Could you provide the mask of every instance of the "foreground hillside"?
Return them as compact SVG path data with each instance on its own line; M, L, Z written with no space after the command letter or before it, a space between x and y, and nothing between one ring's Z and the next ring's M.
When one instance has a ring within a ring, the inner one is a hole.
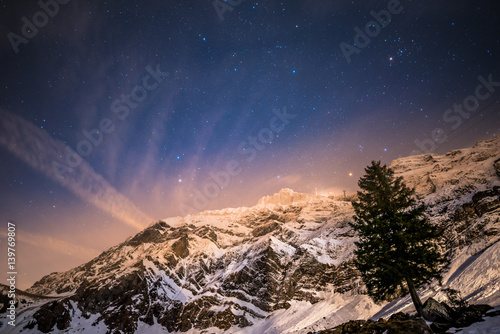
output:
M263 199L254 207L208 211L185 217L168 218L154 223L140 233L109 249L88 263L63 273L53 273L36 282L28 291L38 295L57 295L61 297L20 314L15 328L2 327L8 333L50 332L106 333L109 329L114 333L182 332L195 333L304 333L329 328L352 319L381 318L399 311L412 312L412 305L408 296L383 305L375 305L363 292L363 287L353 266L354 234L349 226L353 213L351 204L325 197L299 194L285 188L280 193ZM479 142L471 148L449 152L445 155L426 154L395 160L391 166L408 184L416 188L418 196L429 205L428 215L437 228L444 230L443 251L450 251L452 264L444 279L443 286L458 289L469 302L500 305L500 165L500 140ZM439 300L443 298L439 285L435 284L421 292L423 300L431 296Z

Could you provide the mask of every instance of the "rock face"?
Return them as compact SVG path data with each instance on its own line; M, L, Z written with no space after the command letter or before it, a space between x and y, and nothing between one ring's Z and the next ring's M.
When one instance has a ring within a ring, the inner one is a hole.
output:
M426 319L433 322L431 329L437 333L443 333L453 327L460 328L469 326L476 322L482 321L483 316L493 307L486 305L476 305L457 307L451 307L443 302L437 302L434 298L429 298L424 304L424 311Z
M492 140L479 142L472 148L451 151L444 155L427 154L394 160L391 167L397 175L403 176L407 184L415 188L419 197L429 205L429 216L436 224L447 231L449 246L459 248L476 243L481 243L480 248L484 249L500 240L500 226L499 222L500 206L500 180L496 172L495 166L500 155L500 138Z
M157 222L121 244L111 248L89 262L63 273L52 273L34 284L28 291L38 294L60 294L58 299L22 314L17 323L37 331L75 331L77 326L91 332L138 333L154 328L159 331L199 333L237 332L250 326L253 333L306 333L335 326L353 319L388 316L402 309L409 309L411 302L407 297L386 306L376 305L366 296L353 264L354 241L358 240L349 226L354 210L349 202L337 202L330 198L295 193L289 189L263 199L255 207L208 211L182 218L169 218ZM499 140L478 143L475 147L451 152L445 155L422 155L395 160L391 166L411 186L416 187L418 195L428 206L428 214L435 227L444 230L443 251L451 250L452 262L449 273L444 277L444 286L459 290L471 302L500 303L500 204L499 193L500 181L494 166L500 152ZM435 284L423 293L440 301L440 288Z
M403 313L396 313L387 320L381 319L376 322L372 320L365 321L363 320L356 320L340 325L333 329L329 330L320 331L316 334L398 334L432 334L434 333L424 320L411 317Z
M285 188L274 194L270 196L266 196L262 198L258 201L258 205L275 204L279 204L286 205L291 204L297 202L306 201L310 199L314 198L314 196L310 194L293 192L295 191L287 188Z
M453 320L453 309L446 304L438 302L432 298L428 298L424 304L424 313L427 320L434 322L444 322L451 323Z

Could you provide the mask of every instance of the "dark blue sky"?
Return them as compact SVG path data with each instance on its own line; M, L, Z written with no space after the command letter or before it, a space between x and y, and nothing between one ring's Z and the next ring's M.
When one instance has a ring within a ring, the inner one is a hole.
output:
M120 241L154 219L229 206L253 205L259 198L287 186L298 191L340 194L342 190L353 191L364 167L376 159L389 164L393 159L424 151L440 153L498 135L499 46L498 29L499 5L492 1L277 1L257 2L233 0L216 6L231 9L219 14L211 1L94 1L41 0L42 6L36 1L0 1L0 109L1 113L0 158L1 219L18 221L25 255L40 264L26 272L25 282L33 282L38 274L67 268ZM347 59L340 48L342 43L358 49ZM378 22L371 11L383 17L392 12L390 21ZM359 37L355 46L357 27L372 38ZM468 109L459 108L465 102Z

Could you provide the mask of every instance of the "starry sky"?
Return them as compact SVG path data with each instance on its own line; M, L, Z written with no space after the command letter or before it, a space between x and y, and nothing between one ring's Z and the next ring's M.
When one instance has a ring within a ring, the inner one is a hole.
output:
M372 159L388 163L397 158L422 153L443 153L499 134L500 46L498 31L499 6L493 1L279 1L142 1L0 0L0 214L1 268L5 268L7 221L14 221L17 227L18 288L26 288L49 272L67 270L90 259L158 219L212 209L254 205L259 198L285 187L304 192L336 195L356 191L358 179Z

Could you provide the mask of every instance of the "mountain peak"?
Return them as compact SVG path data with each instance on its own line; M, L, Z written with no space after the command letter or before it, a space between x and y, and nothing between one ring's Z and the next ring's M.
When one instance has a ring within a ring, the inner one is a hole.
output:
M275 204L282 204L286 205L296 202L307 201L315 196L311 194L294 192L291 188L282 188L279 192L269 196L264 196L258 201L258 205Z

